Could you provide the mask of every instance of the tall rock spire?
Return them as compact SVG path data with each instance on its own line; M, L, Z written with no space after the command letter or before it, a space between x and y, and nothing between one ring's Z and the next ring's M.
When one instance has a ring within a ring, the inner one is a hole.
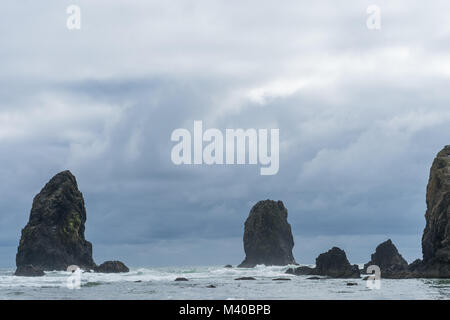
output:
M86 211L82 193L78 190L77 181L70 171L63 171L52 178L34 199L28 224L23 228L16 258L17 267L32 265L43 270L65 270L70 265L75 265L87 269L93 269L95 265L92 256L92 245L84 237L86 217Z
M252 208L248 217L245 223L244 240L244 248L246 257L239 267L253 267L258 264L273 265L286 265L295 263L292 251L294 244L291 228L287 220L288 213L282 201L264 200L266 201L260 201Z
M426 195L427 210L425 215L426 221L426 225L422 239L422 243L423 259L424 263L433 262L438 262L450 264L450 145L439 152L436 157L431 168L429 182L427 188L427 197Z

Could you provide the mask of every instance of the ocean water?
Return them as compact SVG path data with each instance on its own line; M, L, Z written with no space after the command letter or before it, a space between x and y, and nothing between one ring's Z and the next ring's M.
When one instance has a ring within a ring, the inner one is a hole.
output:
M132 268L128 274L110 274L82 273L81 278L81 287L77 289L69 289L66 285L71 274L67 272L47 272L45 276L33 278L25 277L17 277L13 275L14 270L0 269L0 299L180 299L184 300L227 299L280 299L284 300L299 299L450 299L450 279L443 280L435 279L406 279L398 280L382 279L380 289L368 289L365 280L359 279L331 279L309 280L307 276L297 276L284 274L288 267L274 267L258 266L252 269L228 269L221 266L206 266L202 267ZM238 281L233 279L245 276L253 277L257 280L247 281ZM186 282L174 282L176 277L184 277L190 280ZM289 278L291 281L273 281L277 277ZM347 286L348 282L357 283L353 286ZM216 288L207 288L212 284Z

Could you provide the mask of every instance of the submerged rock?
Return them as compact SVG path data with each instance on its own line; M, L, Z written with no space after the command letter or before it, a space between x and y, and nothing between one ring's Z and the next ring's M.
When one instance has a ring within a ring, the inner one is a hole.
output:
M271 280L275 281L289 281L292 279L286 278L275 278Z
M257 280L253 277L239 277L241 278L237 278L234 280Z
M129 269L123 262L119 261L107 261L101 264L101 265L94 268L94 271L98 273L124 273L129 272Z
M326 276L334 278L360 278L360 273L359 269L357 265L351 265L348 260L344 251L336 247L334 247L327 252L320 254L316 259L316 266L313 270L313 274L318 275Z
M35 277L44 276L45 274L43 270L38 267L36 267L32 265L26 265L22 266L19 266L16 271L14 275L18 276Z
M282 265L295 264L292 250L294 243L290 225L287 221L288 212L282 201L265 200L259 202L253 206L245 223L244 239L244 249L246 254L246 258L238 267L250 268L258 264L271 265Z
M431 168L426 197L427 210L425 215L426 223L422 239L422 245L423 259L422 263L417 263L409 269L419 272L424 277L428 277L445 278L450 277L450 145L449 145L439 152L434 160Z
M225 265L224 268L233 268L233 266L229 264L227 265Z
M63 171L52 178L34 199L28 223L22 231L21 237L16 258L16 264L19 270L28 265L32 265L43 270L66 270L69 265L76 265L83 269L91 269L95 267L92 255L92 245L84 237L86 217L86 211L82 193L78 190L77 181L70 171Z
M369 265L377 265L380 269L382 278L391 278L404 277L405 273L408 269L408 264L406 260L402 257L395 246L390 239L384 242L377 246L375 253L371 255L371 261L364 265L365 271Z
M189 280L183 277L179 277L174 280L174 281L178 282L183 281L189 281Z
M287 274L300 275L311 275L314 271L314 269L309 267L303 266L295 268L289 268L286 272Z

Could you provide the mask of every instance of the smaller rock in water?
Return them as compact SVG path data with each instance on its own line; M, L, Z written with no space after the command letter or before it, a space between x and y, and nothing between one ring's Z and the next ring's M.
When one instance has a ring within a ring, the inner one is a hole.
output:
M303 266L296 268L289 268L286 272L286 274L301 275L310 275L313 273L314 269L309 267Z
M315 276L311 277L308 277L307 280L319 280L323 279L323 278Z
M371 265L376 265L380 268L381 272L381 277L386 278L392 278L403 277L408 268L408 264L406 260L402 257L395 246L389 238L388 240L384 242L377 246L375 253L371 255L371 261L364 265L365 270Z
M241 278L237 278L234 280L257 280L253 277L239 277Z
M216 288L216 286L214 285L209 285L205 288Z
M124 273L129 272L129 269L123 262L119 261L107 261L101 264L101 265L94 268L94 271L98 273Z
M357 286L358 284L353 282L349 282L345 285L350 286Z
M334 278L360 278L360 271L358 265L351 265L348 260L344 251L336 247L334 247L327 252L320 254L316 259L316 267L314 268L303 266L296 268L291 268L286 271L287 274L302 275L313 275L324 276ZM310 277L309 279L321 279L316 277Z
M233 266L229 264L228 264L223 267L225 268L233 268Z
M23 266L19 266L16 271L15 274L16 276L35 277L44 276L45 274L43 270L38 267L36 267L32 265L27 265Z
M316 260L316 266L313 271L313 274L324 276L328 276L334 278L360 278L360 273L358 265L351 265L348 260L345 253L341 248L334 247L327 252L320 254Z
M286 278L275 278L271 280L275 281L289 281L292 279Z
M182 281L189 281L189 280L183 277L179 277L174 280L175 281L179 282Z

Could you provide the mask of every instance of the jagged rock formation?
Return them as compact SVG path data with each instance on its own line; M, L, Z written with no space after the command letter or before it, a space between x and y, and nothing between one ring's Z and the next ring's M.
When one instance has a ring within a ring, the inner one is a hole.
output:
M420 272L425 277L450 277L450 144L439 152L434 160L431 168L426 197L427 209L425 216L426 224L422 239L422 245L423 259L422 263L417 263L414 268L416 272Z
M69 265L76 265L84 269L93 269L95 265L92 256L92 245L84 237L86 217L86 210L82 193L78 190L77 181L70 171L65 171L54 176L34 199L28 224L23 228L16 258L17 271L22 270L25 266L30 265L43 270L66 270Z
M364 265L364 270L366 270L368 266L373 265L377 265L380 269L381 273L381 277L386 278L395 278L400 276L405 273L408 269L408 264L406 260L402 257L395 246L389 238L388 240L384 242L377 246L375 253L371 255L371 261Z
M327 252L320 254L316 259L316 264L315 268L306 267L304 266L293 269L292 268L287 270L286 273L290 274L301 275L314 275L325 276L333 278L360 278L360 271L357 265L351 265L348 260L344 251L336 247L334 247Z
M292 250L294 243L290 225L287 221L288 212L282 201L265 200L259 202L253 206L245 223L244 239L244 249L246 254L246 258L238 267L253 267L258 264L273 265L282 265L295 264Z
M124 273L129 272L129 269L123 262L119 261L106 261L99 266L94 268L94 271L98 273Z
M344 251L336 247L334 247L327 252L319 255L316 260L316 266L314 269L314 274L319 275L328 276L334 278L360 278L360 273L359 269L357 265L351 265L348 260Z
M39 268L32 265L25 265L17 268L14 275L18 276L35 277L44 276L45 274L43 270Z

